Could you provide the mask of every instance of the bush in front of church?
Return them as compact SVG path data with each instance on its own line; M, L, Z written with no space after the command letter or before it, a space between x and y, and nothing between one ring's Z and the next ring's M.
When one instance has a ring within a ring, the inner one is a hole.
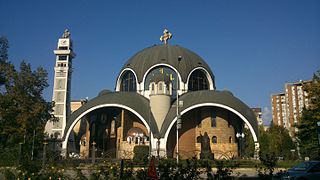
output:
M149 150L149 146L146 146L143 145L139 146L135 146L133 150L134 154L133 159L134 162L138 163L147 162L148 160Z

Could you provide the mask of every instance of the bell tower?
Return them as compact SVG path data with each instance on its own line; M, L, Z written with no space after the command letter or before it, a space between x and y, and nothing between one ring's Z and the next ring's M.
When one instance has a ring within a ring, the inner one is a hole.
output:
M53 135L58 138L62 138L65 128L67 121L67 117L71 114L70 105L71 82L72 68L72 62L75 55L72 48L72 42L70 36L71 35L68 29L66 29L63 34L61 38L59 38L57 48L54 52L56 56L56 61L54 69L54 83L52 100L54 103L54 110L53 115L58 119L53 122L47 122L45 130L49 135Z

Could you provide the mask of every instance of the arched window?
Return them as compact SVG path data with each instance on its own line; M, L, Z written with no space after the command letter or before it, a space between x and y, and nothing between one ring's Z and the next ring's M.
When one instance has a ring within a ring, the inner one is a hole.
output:
M175 97L176 95L177 79L177 75L175 71L169 67L165 66L158 66L149 71L144 80L144 88L145 90L149 90L150 81L156 76L160 74L162 74L170 76L170 78L172 85L172 97ZM167 88L169 88L168 86ZM158 85L159 87L159 84ZM179 88L179 85L178 86ZM152 89L152 86L151 87Z
M129 71L125 72L122 78L120 87L120 91L122 91L135 92L136 90L136 80L134 75L133 72Z
M155 87L154 83L152 83L151 88L151 89L153 92Z
M195 70L191 75L189 79L188 86L188 90L190 91L207 90L209 86L207 78L204 72L200 70Z
M212 142L213 144L217 144L217 137L215 136L212 137Z
M160 91L162 91L163 87L162 89L163 83L159 82L158 85L159 92Z
M197 142L197 143L201 143L201 136L197 136L197 140L196 138Z
M229 143L234 143L232 141L232 137L230 135L229 139Z

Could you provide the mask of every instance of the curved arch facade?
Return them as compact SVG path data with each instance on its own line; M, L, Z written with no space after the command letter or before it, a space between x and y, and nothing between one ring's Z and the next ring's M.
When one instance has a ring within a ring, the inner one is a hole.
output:
M257 136L258 140L258 125L255 116L250 108L245 104L237 98L233 96L231 92L225 91L215 91L205 90L203 91L197 91L189 92L184 94L179 98L183 103L183 107L180 108L180 113L185 112L186 108L199 107L209 104L207 105L213 104L218 106L229 110L233 112L243 119L247 119L248 123L252 127L251 131L254 131ZM172 107L169 112L160 130L161 137L162 135L163 137L170 124L174 122L176 117L176 108Z
M136 123L137 127L145 127L147 132L151 132L151 139L155 134L157 137L157 127L153 118L154 117L149 115L149 109L148 100L142 96L136 93L124 92L118 92L114 93L107 93L97 97L91 100L82 106L70 116L69 121L65 130L64 137L63 148L67 148L68 139L72 131L74 126L84 117L94 111L105 108L119 108L125 110L132 113L137 119ZM137 124L138 121L141 121L143 123L141 125Z
M76 117L66 130L65 134L63 139L65 140L63 146L64 147L66 148L67 146L67 139L69 138L70 134L74 127L81 119L82 118L86 115L95 110L106 107L116 107L125 109L131 112L137 116L143 122L149 132L150 130L149 124L148 124L146 119L140 114L134 110L129 107L125 106L126 105L116 104L102 104L93 107L87 110L82 113L77 117Z
M254 128L254 126L250 123L248 119L244 117L241 113L232 108L225 105L214 103L204 103L200 104L194 105L185 109L181 112L181 116L190 111L191 110L201 107L210 106L215 107L219 107L227 110L234 113L235 114L241 118L249 128L251 133L253 136L254 142L258 142L258 134ZM168 139L168 134L169 136L170 131L176 122L177 118L175 117L171 122L169 126L168 127L167 131L165 131L164 138L165 140Z
M238 154L237 145L237 140L230 143L228 138L236 139L236 131L239 132L243 131L243 124L246 124L249 128L254 140L256 152L259 150L259 144L258 140L259 138L258 125L255 116L250 108L227 91L211 91L209 90L205 91L196 91L183 94L180 98L183 102L183 106L179 110L182 117L182 134L179 134L179 144L189 140L190 145L183 145L179 149L184 147L188 149L188 151L197 151L200 145L196 143L199 132L209 131L212 132L208 135L212 138L214 134L213 131L218 134L220 130L214 130L212 123L216 126L217 121L211 121L211 129L207 118L204 129L195 124L198 120L197 116L202 118L202 115L195 114L195 115L190 114L189 112L199 109L200 110L210 107L219 108L219 123L224 123L223 128L227 128L225 132L221 132L217 137L219 140L221 135L226 136L223 141L218 140L219 143L215 145L211 144L212 147L221 147L213 149L218 153L223 151L220 143L224 143L224 147L228 147L230 153L234 156ZM176 135L173 130L176 124L176 108L174 107L170 109L170 110L160 130L160 134L163 139L162 143L167 145L163 145L169 152L168 156L175 145L176 141L172 137ZM183 131L184 125L189 129ZM224 116L222 116L223 112L226 112ZM232 123L228 124L230 119ZM232 116L228 117L230 113ZM194 142L195 145L191 147ZM189 123L193 122L193 125ZM185 124L183 122L188 122Z
M201 158L201 154L202 144L201 139L199 142L199 136L206 135L209 140L215 140L207 143L212 153L212 157L220 160L223 154L230 154L227 159L241 156L241 151L243 151L243 146L241 146L241 140L237 139L236 134L238 132L243 132L243 123L248 126L253 137L255 147L255 156L256 158L259 150L258 134L255 131L253 126L246 117L236 110L230 107L221 104L211 103L205 103L192 106L185 109L181 112L182 121L181 123L182 129L179 130L179 156L182 158L188 158L195 157ZM175 157L177 148L176 135L175 128L177 119L175 118L170 124L165 132L162 143L168 157ZM219 115L218 126L214 127L210 126L208 117L202 119L202 114L194 116L195 112L205 110L204 112L208 113L207 109L211 107L219 108ZM231 119L220 116L223 114L229 114L228 111L238 116L239 120L235 122L235 119ZM200 116L200 121L201 127L197 121ZM196 120L198 125L194 124ZM236 138L236 142L232 140Z

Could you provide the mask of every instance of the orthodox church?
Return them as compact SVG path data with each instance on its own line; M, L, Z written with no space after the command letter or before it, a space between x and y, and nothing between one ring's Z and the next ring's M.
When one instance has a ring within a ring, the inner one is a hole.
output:
M95 98L81 102L77 110L71 112L71 103L70 99L71 87L72 63L75 56L72 46L70 33L67 29L58 41L58 46L54 51L56 58L53 95L52 99L55 103L54 114L58 121L48 122L46 126L46 132L57 137L62 140L62 152L73 152L79 154L80 158L89 158L94 149L96 157L120 158L129 159L133 157L135 146L148 146L150 154L162 157L178 157L183 159L193 157L201 158L204 151L209 151L214 159L227 159L241 156L243 150L244 126L248 127L255 143L255 151L259 151L258 134L258 126L256 118L252 110L248 106L229 91L216 89L214 74L206 62L193 51L178 45L170 45L168 42L173 35L166 29L160 39L164 43L143 49L135 54L125 62L116 78L115 91L102 90Z

